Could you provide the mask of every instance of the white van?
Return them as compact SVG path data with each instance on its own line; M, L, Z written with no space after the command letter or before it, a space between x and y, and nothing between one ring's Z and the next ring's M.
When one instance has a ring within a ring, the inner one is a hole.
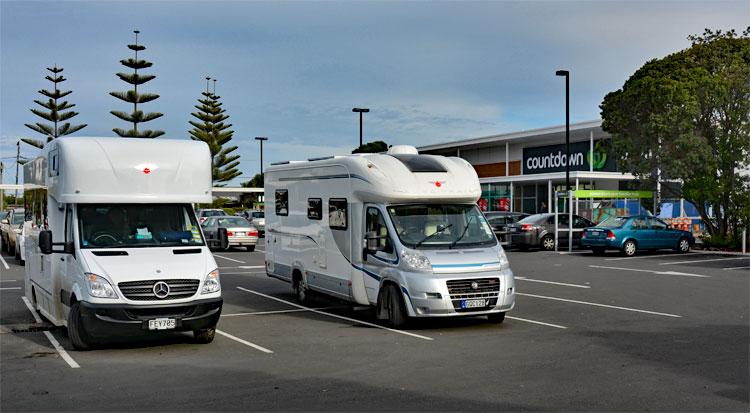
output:
M205 243L191 203L211 202L211 163L209 149L205 143L184 140L64 137L47 143L41 156L24 166L26 200L33 212L34 228L26 238L25 290L33 305L55 325L67 327L72 344L78 349L85 349L114 335L122 336L130 333L169 330L193 331L196 342L212 342L222 307L221 290L217 265Z
M390 326L401 327L412 317L429 317L485 315L493 322L501 322L515 303L514 278L504 251L476 204L481 192L476 172L467 161L454 157L420 155L412 146L394 146L386 154L362 154L322 158L273 164L265 173L266 227L266 269L268 275L291 283L300 301L306 301L309 291L315 291L357 304L376 306L377 319L386 320Z

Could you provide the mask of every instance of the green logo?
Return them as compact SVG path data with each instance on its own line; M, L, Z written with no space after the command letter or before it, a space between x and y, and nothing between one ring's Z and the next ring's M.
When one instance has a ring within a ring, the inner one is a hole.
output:
M594 145L593 155L591 151L587 151L587 159L590 165L593 165L593 170L601 170L606 165L607 157L607 152L601 140Z

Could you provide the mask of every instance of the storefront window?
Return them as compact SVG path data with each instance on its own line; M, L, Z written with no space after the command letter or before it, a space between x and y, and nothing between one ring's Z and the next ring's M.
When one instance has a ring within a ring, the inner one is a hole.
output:
M491 211L510 211L510 188L509 184L499 183L492 183L490 184L482 184L482 195L478 203L481 210L486 212Z

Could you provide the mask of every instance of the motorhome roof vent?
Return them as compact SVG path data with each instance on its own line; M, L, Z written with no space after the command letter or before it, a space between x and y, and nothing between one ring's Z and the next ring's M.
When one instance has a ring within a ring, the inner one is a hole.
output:
M387 154L392 155L417 155L418 151L415 147L408 145L395 145L388 148Z

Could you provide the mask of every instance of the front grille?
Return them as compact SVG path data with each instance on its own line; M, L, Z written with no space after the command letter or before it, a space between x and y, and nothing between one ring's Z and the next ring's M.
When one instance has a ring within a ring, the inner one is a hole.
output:
M197 292L200 281L196 279L170 279L168 280L151 280L124 282L119 283L118 286L125 298L136 301L159 300L171 300L191 297ZM163 298L159 298L154 294L153 289L154 285L161 281L165 282L169 287L169 294Z
M473 279L451 280L447 281L447 286L454 309L458 312L466 312L482 310L495 306L497 302L500 289L500 282L498 278L482 278L478 279ZM461 308L461 304L463 300L470 300L473 299L484 299L486 303L484 307L465 308ZM477 289L472 288L472 283L476 283Z

